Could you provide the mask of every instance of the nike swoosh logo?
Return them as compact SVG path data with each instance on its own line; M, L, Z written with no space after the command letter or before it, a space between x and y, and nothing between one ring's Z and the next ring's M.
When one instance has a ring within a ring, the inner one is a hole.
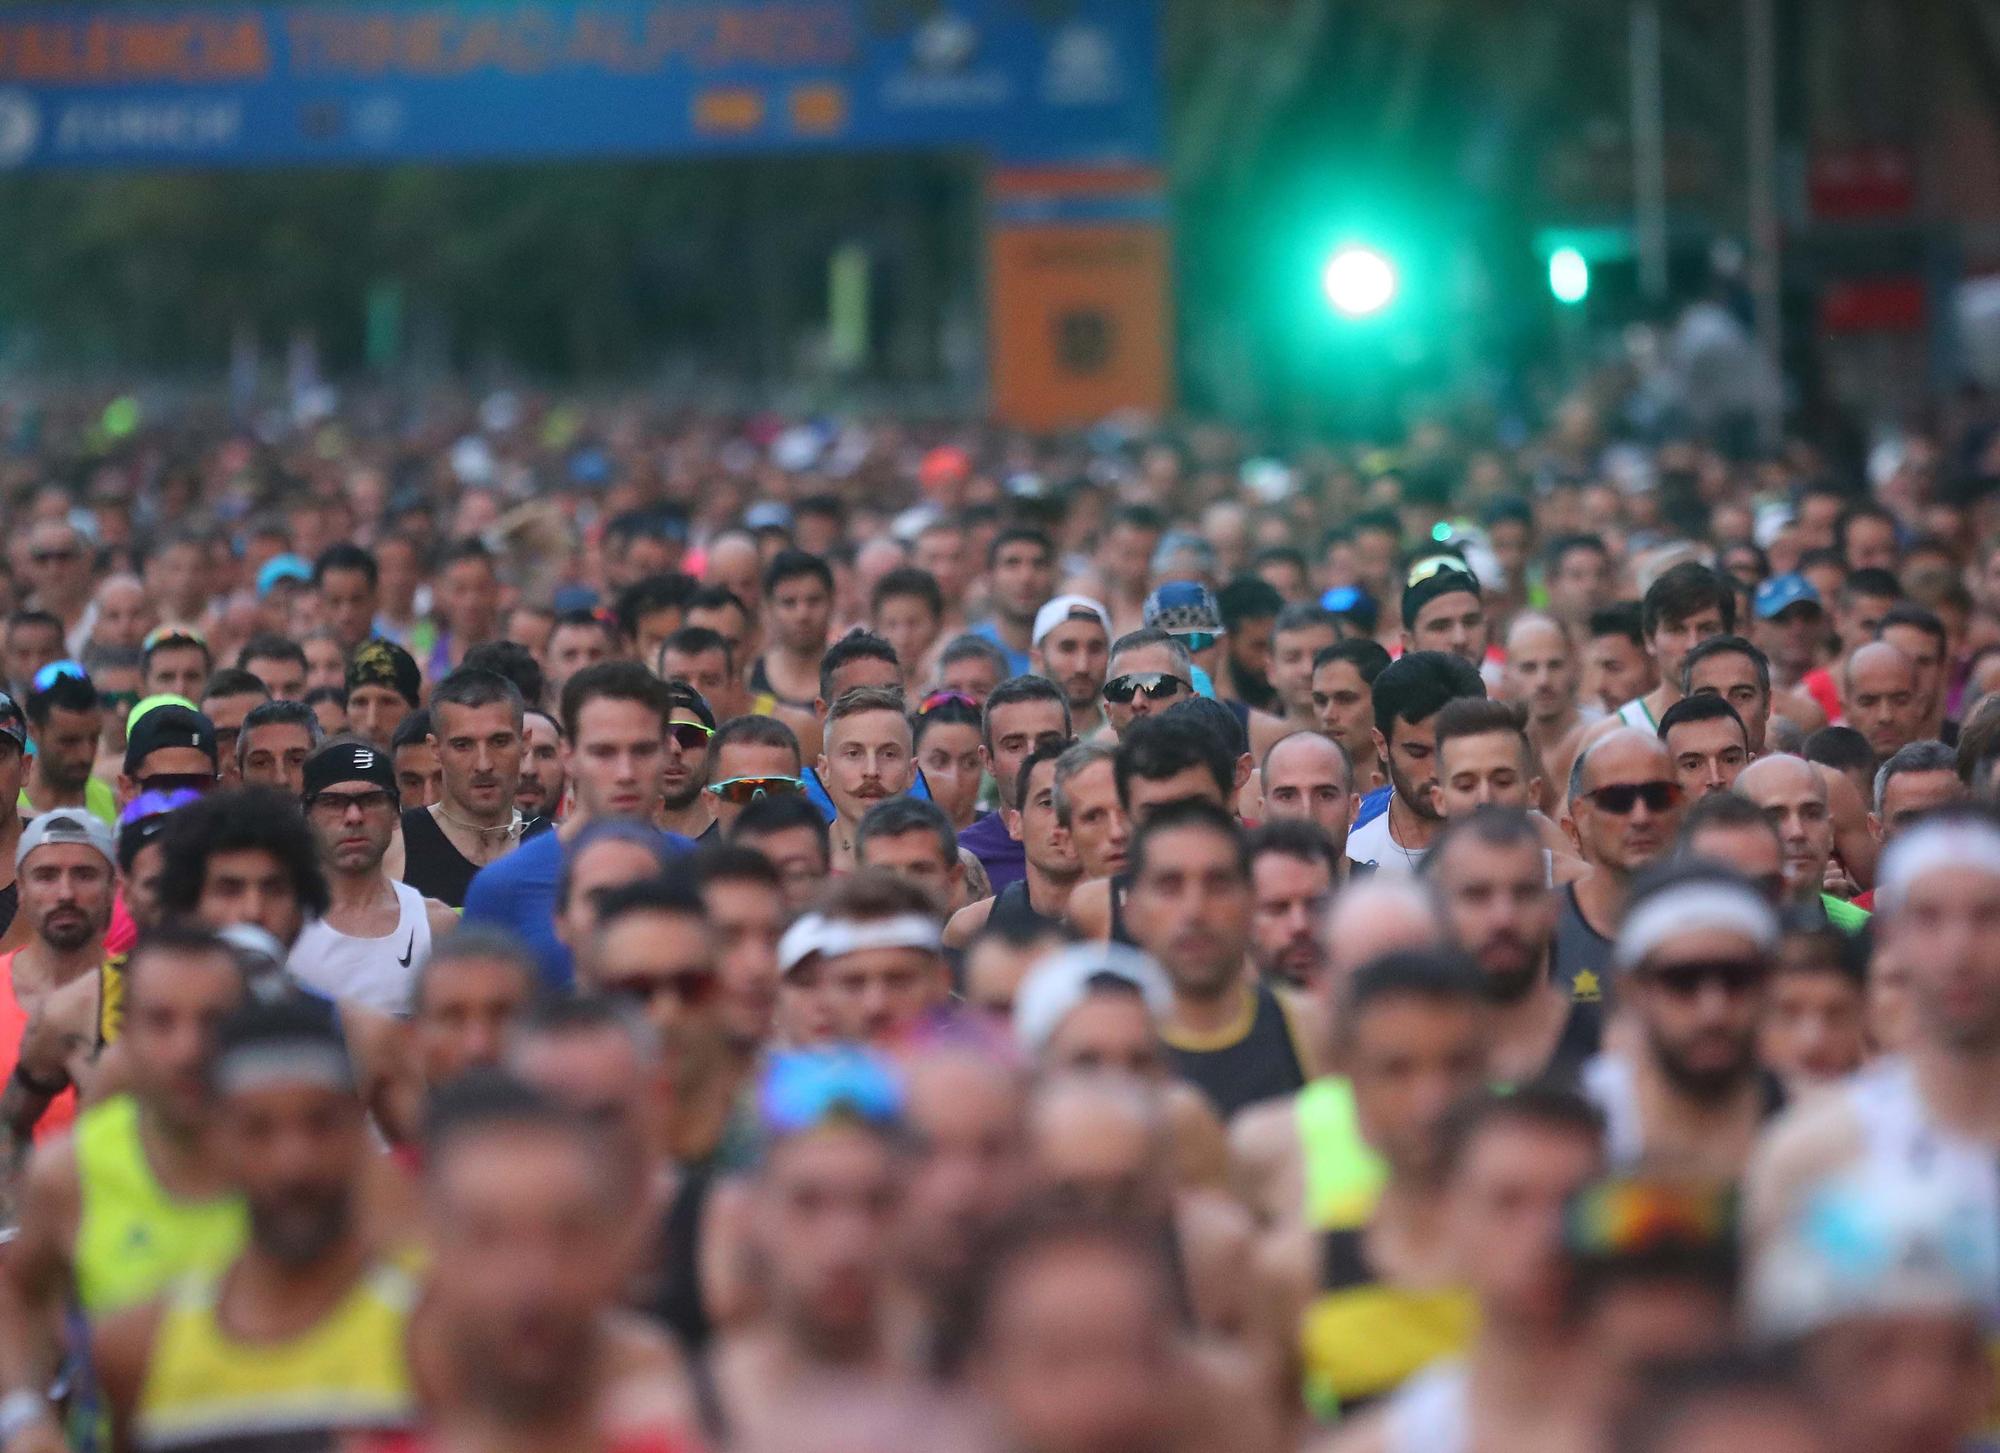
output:
M414 946L414 930L413 930L405 952L399 959L399 964L404 967L409 967L412 961Z

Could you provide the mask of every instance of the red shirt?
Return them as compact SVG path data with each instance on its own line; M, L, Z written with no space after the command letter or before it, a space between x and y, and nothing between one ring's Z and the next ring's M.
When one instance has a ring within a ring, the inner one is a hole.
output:
M0 957L0 980L4 980L4 992L0 992L0 1076L11 1077L18 1062L23 1038L29 1021L29 1014L16 995L13 980L13 964L19 950ZM75 1089L72 1085L51 1101L35 1128L33 1138L38 1143L58 1133L67 1131L74 1121L77 1109Z

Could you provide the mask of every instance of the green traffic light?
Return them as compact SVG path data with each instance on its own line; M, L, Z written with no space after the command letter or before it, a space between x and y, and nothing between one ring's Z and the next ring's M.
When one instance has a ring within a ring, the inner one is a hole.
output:
M1398 288L1398 279L1394 266L1384 254L1370 247L1352 244L1336 251L1326 264L1322 277L1325 296L1335 311L1351 319L1363 319L1379 314L1394 301Z
M1548 274L1550 291L1557 301L1566 305L1578 304L1586 298L1591 284L1589 263L1577 248L1567 246L1556 249L1549 257Z

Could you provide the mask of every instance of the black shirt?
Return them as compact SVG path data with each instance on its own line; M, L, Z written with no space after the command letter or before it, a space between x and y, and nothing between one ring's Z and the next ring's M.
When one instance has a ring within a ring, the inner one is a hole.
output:
M404 882L426 896L462 911L471 880L483 865L471 863L446 836L428 808L412 808L400 816L405 843ZM524 827L519 841L524 842L551 827L546 816L530 820Z

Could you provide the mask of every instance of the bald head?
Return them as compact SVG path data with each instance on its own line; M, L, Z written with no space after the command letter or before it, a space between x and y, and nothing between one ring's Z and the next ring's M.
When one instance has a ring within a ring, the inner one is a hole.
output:
M1554 650L1568 650L1569 638L1563 627L1550 616L1533 612L1524 612L1515 618L1506 635L1504 645L1510 659L1520 652L1536 653Z
M1283 738L1265 754L1261 776L1265 815L1271 819L1303 819L1315 823L1332 839L1336 852L1343 849L1355 806L1352 764L1345 750L1337 742L1317 732L1301 732Z
M1842 673L1842 698L1849 724L1864 735L1878 760L1884 760L1923 735L1926 702L1917 691L1917 665L1900 649L1886 641L1873 641L1857 647L1848 657Z
M1584 748L1573 765L1571 776L1571 798L1593 792L1604 786L1659 777L1673 780L1671 755L1656 734L1633 727L1620 727Z
M1813 765L1796 756L1772 755L1749 764L1738 777L1732 791L1757 805L1779 836L1784 858L1783 872L1787 896L1797 903L1811 903L1821 894L1825 871L1833 851L1834 831L1826 784Z
M1590 866L1624 879L1669 851L1679 824L1682 794L1669 751L1654 733L1624 726L1606 735L1580 754L1571 774L1569 809L1579 853Z
M1828 800L1825 785L1810 763L1797 756L1776 754L1767 756L1747 765L1737 779L1733 790L1760 806L1780 794L1795 794L1816 799L1823 804Z
M1360 966L1392 951L1438 947L1445 946L1445 928L1438 900L1424 881L1407 877L1374 875L1354 881L1337 894L1325 917L1324 940L1328 947L1326 987L1337 1003L1345 994L1348 981Z
M1173 1175L1171 1128L1160 1096L1144 1083L1118 1076L1076 1076L1053 1077L1038 1088L1029 1106L1028 1123L1032 1178L1042 1190L1109 1214L1165 1215L1170 1201Z

